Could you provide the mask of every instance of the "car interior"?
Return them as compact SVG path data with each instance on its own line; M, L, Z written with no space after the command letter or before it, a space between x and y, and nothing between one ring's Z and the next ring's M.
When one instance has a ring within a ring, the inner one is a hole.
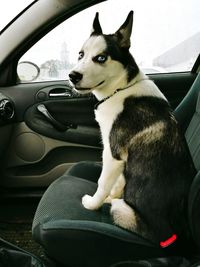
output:
M41 49L36 45L63 23L74 18L83 11L93 7L91 18L93 20L94 10L99 10L101 4L110 2L119 9L117 1L87 0L37 0L32 2L1 31L0 38L0 194L0 266L5 267L69 267L86 267L143 266L194 267L200 265L200 233L199 229L200 219L200 76L199 34L195 36L195 52L192 56L194 61L189 60L189 69L184 71L164 71L157 67L155 72L148 73L149 78L153 80L168 100L189 148L196 171L188 198L188 220L190 225L191 239L189 244L180 239L175 243L166 248L157 247L149 241L131 232L125 230L113 224L109 212L110 204L104 204L101 209L94 211L86 210L81 203L81 197L86 193L91 195L96 191L98 178L101 172L102 142L98 124L95 120L94 109L97 99L90 94L81 95L73 90L68 80L67 73L63 72L65 78L56 78L55 61L47 59L45 63L39 65L26 58L28 53L34 46L37 53ZM25 80L23 76L28 69L33 67L35 74ZM64 56L68 56L66 45L62 44ZM67 38L72 39L76 32L72 32ZM180 55L177 51L181 46L175 46L175 54ZM192 51L193 47L189 38L188 43ZM155 62L160 62L161 57L157 57ZM47 68L49 76L46 80ZM169 56L166 52L165 59ZM180 57L185 57L183 52Z

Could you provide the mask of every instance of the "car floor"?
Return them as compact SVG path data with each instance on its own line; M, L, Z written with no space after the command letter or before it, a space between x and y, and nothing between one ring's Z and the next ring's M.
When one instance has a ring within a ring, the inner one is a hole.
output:
M35 242L32 238L31 228L34 215L39 201L38 199L28 200L23 198L17 199L11 198L13 199L1 199L0 204L0 238L1 238L41 258L45 257L44 256L44 252L41 246Z

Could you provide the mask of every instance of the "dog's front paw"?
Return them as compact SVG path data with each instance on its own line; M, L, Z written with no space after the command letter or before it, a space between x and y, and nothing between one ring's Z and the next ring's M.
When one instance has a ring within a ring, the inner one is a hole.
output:
M98 206L97 208L93 200L93 197L88 195L84 195L82 198L82 203L85 208L90 210L94 210L98 208Z

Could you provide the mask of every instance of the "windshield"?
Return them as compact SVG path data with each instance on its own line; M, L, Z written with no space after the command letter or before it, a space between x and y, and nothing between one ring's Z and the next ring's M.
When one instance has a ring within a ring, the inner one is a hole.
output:
M32 2L34 1L32 0L19 0L15 1L11 0L8 0L1 2L0 11L0 31L15 17L25 8Z

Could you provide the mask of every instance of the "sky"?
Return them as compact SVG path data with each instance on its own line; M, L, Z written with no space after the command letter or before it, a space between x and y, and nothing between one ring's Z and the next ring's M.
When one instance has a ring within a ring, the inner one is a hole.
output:
M144 61L151 62L153 58L163 53L174 46L200 31L200 18L199 14L200 6L200 0L113 0L109 0L88 9L80 13L69 19L46 36L32 49L24 56L24 60L30 60L36 64L40 64L48 59L60 59L60 49L65 42L69 51L69 60L75 63L79 51L84 41L89 36L93 19L97 10L99 12L100 20L104 33L113 33L121 26L130 10L134 9L134 21L132 37L132 50L138 63ZM6 0L0 8L0 29L22 9L29 4L33 0Z

